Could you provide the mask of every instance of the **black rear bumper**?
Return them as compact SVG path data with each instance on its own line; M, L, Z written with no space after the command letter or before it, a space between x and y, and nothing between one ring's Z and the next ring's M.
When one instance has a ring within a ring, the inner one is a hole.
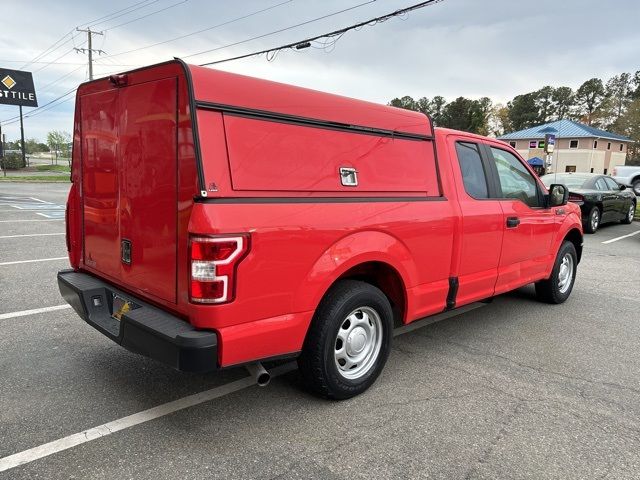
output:
M59 289L66 302L70 304L80 317L103 334L130 351L152 358L182 371L195 372L207 372L217 369L217 336L215 332L198 330L185 321L134 297L91 275L70 270L59 271L57 276ZM119 320L112 317L114 298L124 299L132 303L134 308L123 314Z

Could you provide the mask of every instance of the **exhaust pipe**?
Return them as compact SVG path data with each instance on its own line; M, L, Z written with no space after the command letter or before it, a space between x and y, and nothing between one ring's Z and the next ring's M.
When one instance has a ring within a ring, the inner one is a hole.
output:
M254 379L257 385L261 387L267 386L270 382L271 377L270 373L266 370L260 362L250 364L246 365L246 368L250 374Z

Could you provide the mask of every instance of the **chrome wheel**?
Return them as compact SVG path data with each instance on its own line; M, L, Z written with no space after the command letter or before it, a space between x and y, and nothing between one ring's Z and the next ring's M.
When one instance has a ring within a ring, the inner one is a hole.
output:
M635 205L632 203L630 206L627 217L627 221L630 223L633 221L635 213Z
M381 350L383 331L382 322L379 314L372 307L360 307L350 313L341 324L336 337L334 347L334 353L335 363L341 376L347 379L358 379L370 371L375 364Z
M559 291L563 294L567 292L571 285L574 273L574 261L573 257L570 253L566 253L563 257L560 266L558 274L558 287Z
M592 212L590 220L590 223L592 231L596 231L599 225L599 211L596 207Z

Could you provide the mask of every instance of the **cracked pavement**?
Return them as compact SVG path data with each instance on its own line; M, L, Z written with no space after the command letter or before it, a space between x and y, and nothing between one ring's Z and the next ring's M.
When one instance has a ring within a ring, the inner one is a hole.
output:
M0 479L173 479L177 478L304 479L388 479L394 478L527 479L638 479L640 467L640 235L606 245L600 242L640 229L639 224L605 226L595 235L586 235L584 253L573 294L566 304L556 307L536 302L532 286L499 297L486 306L396 337L390 359L378 382L366 394L344 402L329 402L313 397L302 391L296 371L277 378L266 388L253 387L117 432L1 473ZM207 376L182 374L125 351L82 323L70 309L1 321L4 333L0 339L0 458L245 376L242 370L231 370ZM55 282L55 272L65 264L46 263L2 270L0 280L2 313L61 303ZM64 237L2 244L2 255L13 258L42 258L64 256ZM64 229L63 225L26 223L7 224L15 234ZM37 196L63 204L65 186L41 186ZM29 185L2 185L5 194L24 194ZM16 213L0 213L0 219L18 218Z

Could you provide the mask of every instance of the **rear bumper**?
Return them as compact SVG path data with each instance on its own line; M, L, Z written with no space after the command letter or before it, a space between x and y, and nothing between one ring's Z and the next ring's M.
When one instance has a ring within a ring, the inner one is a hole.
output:
M218 341L216 332L198 330L185 321L134 297L91 275L70 270L59 271L57 276L59 289L66 302L70 304L80 317L103 334L130 351L155 359L178 370L192 372L208 372L216 369L218 361ZM115 296L133 303L134 308L122 315L120 321L111 317Z

